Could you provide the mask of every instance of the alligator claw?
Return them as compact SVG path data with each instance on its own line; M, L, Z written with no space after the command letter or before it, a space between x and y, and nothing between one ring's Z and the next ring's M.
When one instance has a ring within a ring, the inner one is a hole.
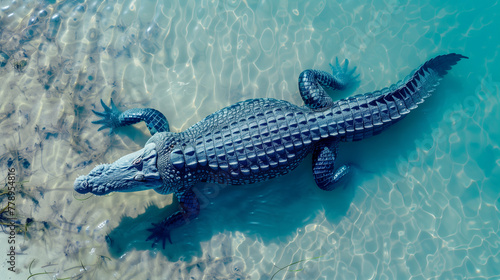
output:
M98 116L102 118L96 121L91 122L95 124L99 124L103 125L97 130L100 131L104 129L109 128L110 130L109 134L112 134L114 128L120 127L119 126L119 116L121 112L115 105L112 99L111 99L109 108L101 99L100 101L102 106L104 110L103 112L99 112L94 110L92 110L93 113Z
M171 245L172 243L170 235L170 230L166 227L165 227L160 223L152 223L153 227L147 230L153 233L146 239L146 241L153 240L152 246L150 247L154 247L161 239L163 249L165 249L165 247L166 239L170 240L169 241Z
M359 76L359 74L355 76L352 75L356 72L356 67L352 67L354 68L350 70L348 70L349 60L345 59L342 66L341 66L339 62L338 57L336 57L336 59L335 66L331 64L329 64L332 70L334 79L336 80L340 87L339 89L343 89L347 87L350 83L354 82Z

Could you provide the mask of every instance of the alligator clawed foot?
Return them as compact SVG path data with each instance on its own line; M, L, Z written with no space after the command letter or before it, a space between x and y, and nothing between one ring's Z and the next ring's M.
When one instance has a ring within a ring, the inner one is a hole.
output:
M339 62L338 57L336 57L336 65L329 64L332 70L332 74L334 78L337 82L339 86L339 89L344 89L350 84L356 80L359 76L359 74L355 76L352 75L356 72L356 67L354 67L350 70L348 69L349 61L348 59L345 59L342 65L342 67Z
M153 241L152 245L152 249L161 239L162 243L162 248L165 249L165 247L166 239L170 240L169 241L171 245L172 243L170 235L170 230L166 227L164 226L160 223L152 223L153 228L147 229L152 234L145 240L147 241L151 240Z
M112 99L111 99L109 108L101 99L101 104L104 110L103 112L99 112L94 110L92 110L93 113L102 118L102 119L95 121L91 122L95 124L99 124L103 125L97 130L99 131L104 129L109 128L110 130L109 134L112 134L114 128L117 128L119 125L119 115L122 113L117 108L114 103Z

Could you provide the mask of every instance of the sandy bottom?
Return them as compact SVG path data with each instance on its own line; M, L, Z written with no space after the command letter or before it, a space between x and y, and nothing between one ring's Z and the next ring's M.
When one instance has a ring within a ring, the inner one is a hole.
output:
M31 274L46 273L52 278L78 277L84 279L405 279L500 278L500 177L499 118L500 85L498 45L499 3L454 3L443 1L422 1L418 6L391 1L374 1L364 5L319 1L45 1L0 1L0 170L7 186L8 168L16 168L16 273L8 272L9 263L0 262L7 279L27 279ZM359 82L344 92L332 93L335 98L372 91L394 84L430 57L454 51L471 57L453 68L431 99L400 123L379 136L360 142L341 145L339 163L352 163L353 173L345 188L326 193L314 186L309 158L290 175L254 186L234 187L207 184L198 186L203 195L201 217L172 233L173 244L167 244L165 250L151 248L146 229L175 209L171 196L161 196L152 191L96 197L79 196L72 190L76 176L87 173L98 163L111 162L142 147L150 135L143 123L109 136L106 131L98 132L91 109L101 110L99 101L113 99L119 108L152 107L166 114L172 131L182 131L218 109L248 98L271 97L302 104L297 87L298 73L307 68L329 70L328 63L347 58L358 68ZM0 251L7 252L9 231L0 235ZM3 191L0 200L2 209L9 199ZM2 223L10 216L1 213Z

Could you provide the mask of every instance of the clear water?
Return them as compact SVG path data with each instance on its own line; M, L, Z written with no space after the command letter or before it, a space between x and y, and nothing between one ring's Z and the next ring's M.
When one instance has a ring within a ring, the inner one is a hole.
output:
M17 273L5 272L8 279L26 279L32 273L47 272L49 278L80 277L84 279L272 279L500 279L500 131L498 127L500 90L498 22L500 7L497 1L420 1L416 4L392 0L358 4L353 1L62 1L40 1L1 1L0 22L0 167L6 177L8 166L16 166L18 180L17 217L23 223L32 218L26 233L17 234ZM358 67L360 82L347 91L331 93L337 97L376 90L396 82L432 56L456 51L469 57L450 72L432 98L397 125L375 138L340 146L340 162L350 162L355 170L344 188L327 193L318 189L313 182L309 158L293 174L261 184L239 188L216 185L199 185L203 208L198 219L172 233L173 244L162 250L149 248L147 228L176 208L171 196L162 196L151 191L82 199L73 195L72 184L78 174L86 174L99 162L110 162L141 147L149 136L144 124L125 129L112 136L97 131L91 109L100 109L99 99L113 99L121 108L152 107L165 113L173 131L181 131L220 108L248 98L271 97L302 104L297 87L298 73L307 68L327 70L329 61L347 58ZM0 246L7 251L7 235L1 234ZM2 209L7 199L1 195Z

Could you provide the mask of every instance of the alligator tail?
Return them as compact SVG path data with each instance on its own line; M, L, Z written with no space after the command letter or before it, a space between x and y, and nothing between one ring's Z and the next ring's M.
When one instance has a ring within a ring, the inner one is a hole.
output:
M454 53L445 55L441 55L429 60L402 81L397 84L390 87L388 92L377 98L387 104L391 118L399 114L400 116L405 115L417 107L417 105L421 103L434 92L440 81L457 62L467 57Z
M363 124L365 128L362 134L355 134L353 140L360 140L378 134L386 128L400 120L424 101L425 98L429 97L439 84L440 80L447 74L448 70L459 61L467 57L454 53L445 55L441 55L429 60L409 75L403 80L387 88L363 95L355 96L359 103L364 99L362 103L367 102L365 106L369 108L369 113L363 120Z
M441 55L429 60L406 78L399 87L384 96L385 101L389 103L394 102L400 112L404 114L417 107L417 105L423 102L425 98L429 97L438 85L440 80L445 76L452 66L462 59L467 57L454 53L445 55Z

